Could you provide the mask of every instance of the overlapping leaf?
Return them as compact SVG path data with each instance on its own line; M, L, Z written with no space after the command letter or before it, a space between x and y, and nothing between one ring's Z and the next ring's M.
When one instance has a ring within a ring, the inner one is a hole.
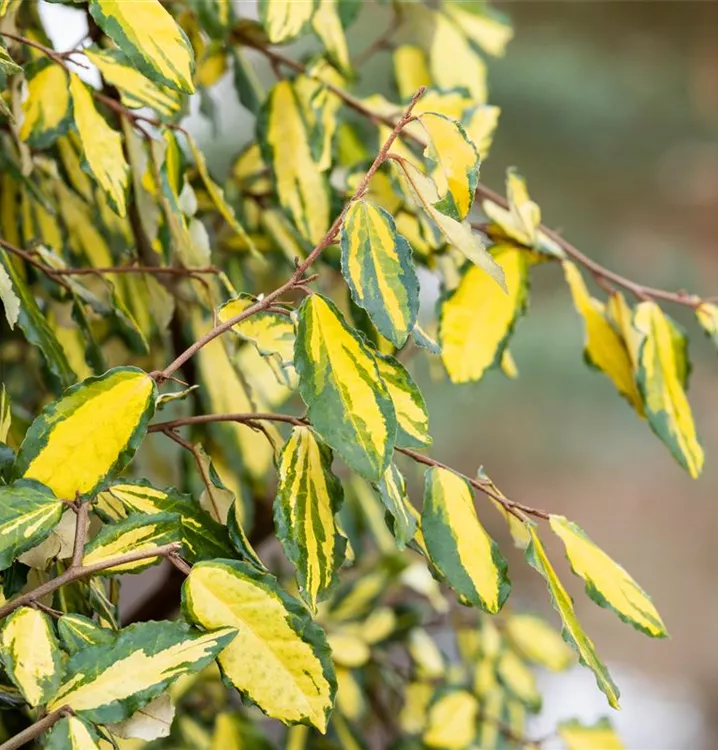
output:
M236 630L229 627L219 627L212 632L200 633L179 622L146 622L125 627L113 643L88 647L71 657L66 668L64 680L48 705L50 711L66 705L82 718L99 723L110 723L124 720L165 690L170 683L182 675L199 671L209 664L235 638Z
M76 716L69 716L61 719L49 732L44 747L48 750L100 750L99 737L93 726Z
M337 451L350 466L369 479L378 481L386 470L393 450L397 427L395 411L388 390L379 376L374 357L358 334L349 327L333 303L320 295L314 294L304 300L300 309L294 362L299 375L299 391L308 408L309 419L321 438Z
M317 0L259 0L259 7L260 19L267 33L269 40L272 44L278 44L292 40L302 32L305 27L311 20L317 5Z
M580 527L563 516L551 515L550 520L551 529L564 543L567 557L574 573L586 581L586 592L600 606L612 609L621 619L650 636L655 637L666 637L667 633L660 616L650 598L627 572L589 539Z
M295 427L281 454L279 461L279 479L274 511L278 537L282 543L288 558L295 566L300 589L312 610L316 610L317 602L324 598L336 579L337 572L344 558L345 541L337 529L334 517L340 507L343 497L342 485L331 472L332 455L330 449L318 441L309 427Z
M64 68L52 61L44 59L32 63L25 72L28 82L28 95L23 104L24 119L19 132L19 137L35 148L46 148L67 131L72 122L72 103L68 87L68 75Z
M219 655L219 662L227 679L271 717L287 723L304 723L314 725L324 733L336 690L336 681L329 650L324 633L311 619L304 605L284 592L273 577L241 562L222 560L198 563L194 566L183 587L183 608L187 618L206 628L236 627L239 632L233 642Z
M416 532L418 523L407 495L406 484L403 476L393 462L387 469L384 475L376 485L377 491L382 501L392 518L392 530L399 549L403 549L413 538Z
M90 646L108 644L115 640L117 634L108 628L102 627L87 617L77 614L71 613L62 616L57 623L58 634L65 649L71 656Z
M684 389L688 370L683 347L676 348L676 329L654 301L644 301L639 304L634 313L633 324L642 336L638 357L637 383L645 405L646 416L653 431L668 447L676 460L695 478L702 472L704 458L704 451L697 437L692 413Z
M563 623L562 634L565 640L578 654L580 662L592 670L596 678L597 685L606 696L610 705L614 708L619 709L618 701L620 694L605 666L596 653L594 644L583 630L576 617L571 598L559 579L550 563L534 525L529 528L531 540L526 551L526 558L530 565L545 579L553 605L560 615Z
M124 468L136 451L145 434L147 425L153 414L156 391L154 382L144 371L131 367L120 367L110 370L102 376L90 378L67 390L62 398L48 405L28 429L18 454L15 470L17 475L45 483L60 499L73 499L77 493L91 495L116 472Z
M432 561L454 590L472 604L492 613L499 612L511 589L507 575L507 565L496 544L488 535L480 523L476 513L473 494L467 482L452 472L442 468L432 467L426 471L424 501L421 516L421 529Z

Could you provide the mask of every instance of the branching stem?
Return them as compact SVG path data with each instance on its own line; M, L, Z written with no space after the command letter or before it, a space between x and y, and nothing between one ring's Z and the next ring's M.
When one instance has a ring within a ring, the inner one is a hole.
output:
M72 714L72 710L68 706L64 706L48 714L0 745L0 750L16 750L35 739L48 730L61 719Z

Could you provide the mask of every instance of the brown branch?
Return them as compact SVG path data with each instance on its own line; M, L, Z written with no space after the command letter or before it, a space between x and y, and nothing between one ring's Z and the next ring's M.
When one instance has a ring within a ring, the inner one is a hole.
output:
M59 576L22 595L0 607L0 619L4 618L20 607L28 605L68 584L94 574L113 567L154 557L167 557L170 553L179 551L181 542L174 542L148 550L139 550L123 554L111 559L79 567L71 566Z
M0 238L0 247L13 254L23 259L28 263L43 273L54 282L59 284L69 292L72 292L71 287L63 280L56 277L56 270L55 270L35 259L30 252L17 247L6 241Z
M0 36L4 37L25 45L35 48L57 63L64 67L68 66L66 61L72 54L77 54L80 50L72 50L64 52L57 51L29 38L5 31L0 31ZM72 62L80 67L86 67L84 64Z
M352 205L364 195L373 176L386 159L392 145L405 125L412 120L412 110L424 91L423 87L417 91L400 119L393 125L393 129L354 194L347 202L323 238L308 255L304 261L298 264L293 274L284 284L268 294L264 298L242 312L213 329L196 341L163 370L150 373L159 382L163 382L205 345L243 320L272 306L275 301L298 285L302 284L305 273L324 250L335 242L347 212Z
M168 558L169 562L178 570L186 576L190 574L192 567L177 553L169 553Z
M0 745L0 750L16 750L35 739L48 730L61 719L71 715L72 711L69 706L64 706L48 714Z
M78 500L78 504L76 508L76 524L74 542L71 563L71 568L81 568L87 536L90 506L89 502L82 502Z
M156 423L148 427L148 432L166 432L182 426L197 424L203 424L221 422L231 422L250 423L256 421L265 421L282 422L300 426L306 426L307 422L298 418L289 415L269 413L229 413L227 414L205 414L176 419L171 421Z

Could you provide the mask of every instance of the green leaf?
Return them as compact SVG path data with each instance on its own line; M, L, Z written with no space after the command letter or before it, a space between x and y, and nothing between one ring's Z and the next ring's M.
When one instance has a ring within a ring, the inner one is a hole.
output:
M102 49L94 47L89 47L82 50L88 58L97 67L105 80L119 91L122 105L131 109L150 107L163 117L172 118L182 107L182 95L175 90L156 84L133 67L123 53L116 49Z
M74 499L76 494L91 495L129 462L145 435L148 423L153 415L156 390L154 381L144 372L134 367L117 367L100 376L89 378L67 390L60 399L49 404L28 429L18 454L15 470L17 475L43 482L61 499Z
M177 90L193 93L194 55L189 40L170 14L158 0L147 0L129 5L123 0L90 0L89 11L98 25L119 47L137 68L155 82Z
M477 234L473 233L470 225L466 222L459 222L437 210L435 206L441 199L435 184L431 179L416 168L413 164L402 158L399 162L399 167L410 192L418 203L437 226L448 243L454 246L470 260L495 280L502 288L507 289L502 269L488 252Z
M162 545L181 540L180 519L178 515L171 513L158 513L153 515L135 514L115 524L105 525L86 547L82 564L91 565L108 561L118 556L131 552L147 551ZM120 573L136 573L162 561L162 557L158 556L112 567L98 573L97 575L114 575Z
M272 88L258 120L258 127L263 148L263 157L273 172L279 202L291 219L302 237L313 245L317 244L328 230L330 222L329 192L326 179L312 155L305 120L291 82L282 80ZM302 6L304 0L284 3L288 7Z
M375 358L379 373L388 391L393 403L397 421L397 428L396 445L402 447L410 447L419 448L428 446L432 443L432 439L428 432L429 426L428 412L423 395L405 367L394 357L377 353Z
M59 380L63 387L67 387L76 381L77 377L70 365L63 349L42 311L33 292L4 251L0 250L0 264L5 270L12 282L14 292L20 300L20 307L18 323L26 338L29 343L39 348L50 370Z
M237 628L239 632L232 644L219 655L219 662L225 676L237 689L255 703L269 716L287 723L303 723L313 725L324 733L336 690L336 680L329 650L324 633L311 619L304 605L284 592L273 576L261 572L242 562L222 560L198 563L194 566L183 587L183 610L187 618L206 628L228 627Z
M356 304L366 310L378 331L397 346L402 346L416 323L419 309L419 283L413 263L411 247L405 238L398 233L392 216L382 208L363 199L353 203L347 212L341 228L342 270Z
M514 614L507 621L505 631L507 638L523 657L552 671L563 671L576 661L574 655L557 631L542 619L536 616L524 614Z
M615 709L619 708L618 701L620 694L605 666L596 653L594 644L583 630L576 617L571 598L560 581L549 561L534 525L529 526L531 540L526 550L526 558L529 563L546 581L552 604L561 617L563 624L562 634L564 639L578 654L580 662L593 671L599 688L606 696L610 705Z
M236 47L230 51L233 58L234 86L240 102L247 110L256 116L260 112L266 98L266 93L257 78L256 71L240 49Z
M375 487L384 505L393 519L393 526L392 530L399 549L403 549L413 538L416 532L418 524L407 495L404 477L393 462L387 469L384 475Z
M586 592L598 605L612 610L623 620L649 636L662 638L668 635L660 616L650 598L627 572L589 539L581 528L563 516L550 515L550 528L564 543L567 557L574 573L586 582Z
M454 590L472 604L494 614L501 609L510 592L510 582L507 575L507 564L496 544L487 534L477 517L472 490L466 480L443 468L432 467L426 471L424 501L421 516L421 528L432 562Z
M171 488L164 490L157 489L145 482L139 483L119 483L111 485L108 489L108 494L122 505L126 512L137 514L173 514L179 518L183 555L190 563L203 559L233 556L226 527L216 521L200 508L197 502Z
M612 727L608 719L602 718L592 725L586 725L576 720L562 722L558 725L557 732L560 737L566 744L566 750L624 750L624 745Z
M64 681L47 707L51 711L66 705L80 716L90 721L103 724L122 721L165 691L169 684L182 675L198 672L209 664L235 637L236 630L225 627L206 633L199 633L178 622L163 621L133 624L123 629L113 643L88 647L74 655L67 664Z
M701 474L704 461L704 451L698 440L689 402L684 390L687 368L675 346L675 328L654 301L644 301L639 304L634 313L633 324L642 336L638 357L637 383L645 405L646 416L653 431L668 447L676 460L695 478Z
M396 433L396 415L388 391L379 376L374 357L359 335L347 325L334 303L318 294L313 294L304 300L300 309L294 362L299 375L299 391L308 408L308 417L320 437L342 456L349 466L372 481L378 481L388 466L393 450Z
M711 303L701 303L696 309L696 315L701 326L718 348L718 305Z
M94 106L93 99L87 87L75 73L70 75L70 91L73 103L74 119L83 149L87 165L98 184L104 191L113 208L120 217L126 216L126 194L129 182L129 168L124 155L121 135L110 127Z
M63 718L55 724L48 734L46 742L44 746L45 750L100 750L99 738L94 728L88 723L76 716L69 716Z
M477 184L480 159L476 146L470 139L462 124L456 120L436 112L424 112L418 117L429 138L429 145L424 154L437 163L437 168L431 173L440 199L433 205L436 209L458 221L464 220L468 215L472 205Z
M71 656L90 646L105 645L114 642L117 636L115 632L107 628L100 626L92 620L82 615L72 613L61 616L57 623L57 629L64 648Z
M3 305L5 310L5 316L9 327L12 331L19 317L21 307L20 300L14 290L11 278L10 277L2 264L0 264L0 301Z
M260 20L272 44L279 44L292 40L301 34L306 26L311 20L317 4L317 0L259 0L259 10Z
M524 312L528 301L528 269L524 253L515 247L507 246L494 251L496 261L502 269L508 293L504 292L476 266L467 266L456 289L441 302L439 330L442 360L453 384L479 381L488 370L500 364L517 321Z
M12 75L23 72L23 68L14 61L10 55L3 41L0 38L0 71L1 71L8 75Z
M234 548L239 554L241 559L262 571L266 571L266 568L254 549L244 529L244 521L243 504L241 498L236 497L231 505L229 509L227 520L227 528L231 542ZM230 556L235 557L234 553Z
M0 570L5 570L24 552L34 547L45 539L59 522L65 507L48 488L38 482L22 479L9 486L0 487Z
M23 104L24 119L19 131L19 137L33 148L42 149L47 148L60 136L67 132L72 122L72 103L68 87L68 75L63 67L48 59L41 59L30 64L25 72L28 83L28 94Z
M63 659L50 617L39 610L28 607L20 607L7 618L0 633L0 658L7 674L31 706L43 705L54 695L61 681L63 672Z
M316 611L318 601L324 598L337 579L337 572L344 559L345 541L337 529L334 517L344 499L340 482L331 472L332 454L329 448L317 440L309 427L295 427L280 456L278 469L279 479L274 511L277 534L291 563L295 566L300 590L312 611Z

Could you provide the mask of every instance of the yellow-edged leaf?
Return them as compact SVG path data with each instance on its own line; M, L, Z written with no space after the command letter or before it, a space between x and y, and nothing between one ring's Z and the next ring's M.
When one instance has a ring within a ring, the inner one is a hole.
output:
M259 5L260 18L271 44L278 44L289 41L299 35L312 18L317 4L316 0L260 0Z
M467 222L459 222L437 210L434 206L441 199L433 181L404 158L399 163L401 171L410 190L419 204L438 227L448 243L454 246L475 264L481 268L505 289L506 285L502 270L484 246L477 234L473 233L470 226Z
M623 620L651 637L667 637L667 632L659 614L649 597L628 573L590 540L582 529L563 516L551 515L550 520L551 529L564 543L567 557L574 573L586 581L586 593L600 606L611 609Z
M90 0L89 10L99 27L112 39L139 70L157 83L182 91L193 93L194 54L187 37L171 15L158 0L145 0L128 4L125 0Z
M336 579L336 573L344 558L345 543L336 526L334 516L341 504L343 497L341 484L331 471L332 457L330 449L318 441L309 427L295 427L282 452L279 461L279 479L274 511L277 534L289 559L296 567L299 586L309 606L315 611L319 599L324 598Z
M492 613L499 612L509 593L510 583L507 574L507 565L496 544L488 535L480 523L476 513L473 494L466 480L443 468L432 467L426 471L424 502L421 515L421 528L432 562L454 590L472 604Z
M562 634L564 639L577 653L580 661L594 673L598 686L606 696L610 705L615 709L619 708L618 701L620 694L608 671L596 653L594 644L582 628L576 616L571 598L556 574L546 554L535 527L532 523L529 528L531 541L526 551L526 558L530 565L545 579L553 606L561 616L563 627Z
M91 495L129 462L145 435L148 423L154 413L155 383L147 374L137 368L126 367L110 370L102 376L90 378L67 390L59 400L48 405L28 429L18 454L15 470L18 476L38 480L52 489L58 498L73 499L76 494Z
M48 734L44 746L45 750L100 750L99 737L91 725L76 716L66 716L56 723Z
M541 706L541 695L538 690L535 675L531 670L514 651L506 650L499 657L496 664L496 673L501 683L519 700L526 705L531 712L537 712Z
M619 393L625 397L641 417L644 412L642 400L636 384L630 355L627 345L607 318L604 304L591 297L579 270L574 263L565 260L563 264L566 280L571 290L575 308L584 319L586 340L584 354L587 362L606 374L614 384Z
M386 210L365 200L358 200L348 208L341 230L342 270L356 304L365 309L378 331L397 346L402 346L416 323L419 307L419 283L413 263L411 246L397 230L393 218Z
M684 467L694 479L703 471L704 451L697 437L692 412L684 389L687 367L681 352L676 351L675 328L656 303L652 301L644 301L637 306L632 323L642 336L638 359L637 383L643 399L647 418L652 430L667 446L680 465Z
M507 43L513 38L513 29L509 21L496 11L483 3L470 3L454 0L449 0L442 5L444 12L457 23L466 35L470 39L482 48L487 53L496 56L503 56Z
M429 708L426 727L423 733L422 740L426 746L443 750L465 750L470 747L475 739L478 727L477 722L479 715L479 704L476 698L468 691L455 689L439 694Z
M299 391L308 408L308 416L317 433L355 470L370 480L378 481L388 466L393 449L397 430L395 410L389 393L379 375L374 357L360 336L347 325L336 306L330 300L314 293L304 300L300 309L295 356L295 363L299 376Z
M155 110L159 115L170 118L182 108L182 96L175 90L156 84L133 67L119 50L111 49L85 48L84 53L92 63L96 65L105 80L117 88L120 94L122 104L129 108L134 109L148 106Z
M324 45L331 58L344 73L351 73L352 67L345 34L340 15L337 0L321 0L311 20L313 29Z
M624 750L625 747L607 719L599 719L594 725L585 725L575 720L559 723L557 733L566 744L566 750Z
M475 266L469 266L464 272L457 288L441 303L439 332L442 360L453 383L462 383L480 380L487 370L501 363L511 334L518 319L525 309L528 297L528 270L524 253L516 247L506 246L495 251L495 260L502 269L508 293L504 293L483 271Z
M402 100L410 99L419 88L431 85L431 79L424 50L419 45L403 44L396 47L393 53L394 72L399 93Z
M435 112L426 112L418 116L427 134L430 142L424 154L437 163L437 167L432 174L439 196L439 201L435 204L435 208L458 221L465 219L471 208L478 179L479 155L474 143L470 140L465 129L459 121Z
M326 179L312 155L307 131L297 96L290 81L281 81L272 88L261 116L265 149L264 157L274 173L277 193L282 206L289 214L302 237L313 244L318 243L329 227L329 195ZM303 3L284 3L289 6Z
M226 678L271 717L287 723L310 723L324 733L336 690L336 681L325 634L311 619L305 607L282 590L273 577L240 562L225 560L200 563L194 566L183 587L183 609L187 617L206 628L231 627L239 629L237 637L219 656L219 662Z
M701 326L714 343L718 346L718 305L704 302L699 305L696 309L696 316Z
M63 67L52 61L43 59L32 64L26 72L28 83L28 95L23 104L24 119L19 131L19 137L35 148L44 149L66 132L72 123L72 103L68 86L68 75Z
M573 653L566 643L556 631L542 619L534 615L520 614L515 614L508 619L505 629L506 635L514 647L528 660L554 671L563 671L576 661Z
M10 429L12 420L11 402L4 383L0 384L0 442L6 443Z
M483 202L483 210L491 220L497 223L508 236L524 246L533 247L537 244L541 217L540 207L530 199L527 189L525 180L514 169L508 169L507 174L506 185L507 199L509 203L508 210L489 200Z
M384 505L392 517L392 531L399 549L403 549L414 537L417 531L417 519L408 497L404 477L393 463L388 468L380 481L375 486L378 493Z
M110 127L94 106L93 99L86 86L76 74L70 74L70 92L73 104L74 119L82 145L87 164L98 184L105 192L112 206L119 216L124 217L126 213L126 192L129 182L129 169L123 152L121 135Z

